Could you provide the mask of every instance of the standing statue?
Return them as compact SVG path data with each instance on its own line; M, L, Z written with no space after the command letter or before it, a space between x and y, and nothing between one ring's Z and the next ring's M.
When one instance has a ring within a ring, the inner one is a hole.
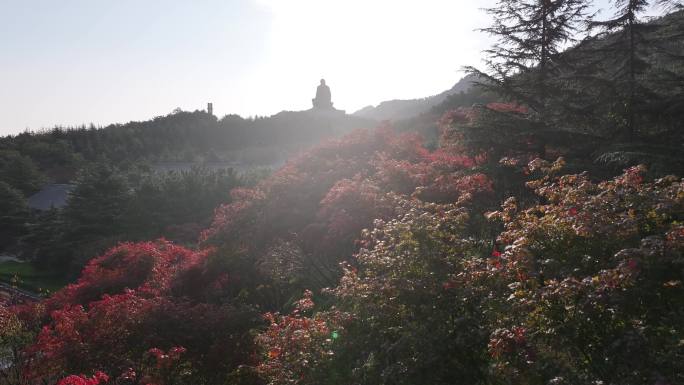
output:
M333 104L331 101L331 92L324 79L320 79L320 85L317 87L316 96L312 101L314 109L333 109Z

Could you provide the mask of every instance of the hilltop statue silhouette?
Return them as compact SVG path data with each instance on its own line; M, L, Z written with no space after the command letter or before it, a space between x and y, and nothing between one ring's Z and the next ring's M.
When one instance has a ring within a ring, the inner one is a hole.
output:
M316 97L312 101L314 109L333 109L333 104L331 101L331 92L324 79L320 79L320 84L317 88L316 93Z

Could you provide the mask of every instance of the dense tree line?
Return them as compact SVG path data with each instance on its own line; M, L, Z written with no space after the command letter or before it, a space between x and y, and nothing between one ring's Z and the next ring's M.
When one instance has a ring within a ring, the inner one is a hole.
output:
M21 191L17 190L7 183L0 181L0 250L15 243L18 238L26 234L29 215L29 211L27 203Z
M98 163L86 168L80 172L64 208L29 214L25 205L18 205L7 213L25 214L20 225L11 221L2 222L7 226L14 225L20 243L15 249L21 256L43 269L69 275L77 274L89 259L121 241L140 241L165 237L178 243L192 246L196 243L201 229L208 225L215 207L231 200L230 190L250 181L250 175L239 176L231 169L211 170L196 168L186 171L163 173L144 172L137 169L131 169L125 172L110 166ZM21 201L20 195L14 193L15 199Z
M149 121L115 124L102 128L91 126L67 128L58 127L40 132L28 132L0 139L0 179L23 191L30 192L47 179L61 183L69 182L85 164L98 161L122 165L138 162L176 161L195 162L236 161L235 151L254 147L272 147L271 151L265 151L249 159L255 163L268 164L274 163L284 156L282 152L314 143L324 138L343 133L366 124L366 120L344 115L326 115L307 112L283 112L275 116L244 119L236 115L228 115L220 119L203 111L187 112L178 110L168 115L157 117ZM6 172L13 172L23 177L13 180ZM20 175L17 165L25 169ZM36 168L42 175L36 174Z

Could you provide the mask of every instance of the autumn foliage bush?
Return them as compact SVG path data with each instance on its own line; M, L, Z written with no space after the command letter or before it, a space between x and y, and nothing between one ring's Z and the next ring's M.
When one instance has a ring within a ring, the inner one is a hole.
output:
M497 239L504 252L496 258L497 268L488 272L490 279L503 279L507 289L498 295L506 300L506 311L497 317L497 327L526 338L513 338L514 348L498 347L501 337L494 335L490 344L497 372L503 377L568 384L598 383L679 383L683 381L682 348L684 305L684 257L681 240L684 211L684 182L672 175L650 182L644 181L644 168L634 167L612 180L594 184L586 174L557 176L550 175L529 184L546 203L527 208L518 207L514 201L508 200L502 210L490 215L504 222L505 230ZM537 167L550 167L542 162L536 162Z
M355 242L362 229L369 227L375 219L390 219L396 215L397 194L411 195L432 201L464 201L491 193L491 183L485 175L477 172L478 160L462 155L427 151L419 137L413 134L396 134L386 126L373 131L366 130L358 131L342 139L321 145L291 161L273 175L252 189L234 191L232 203L218 208L214 223L203 235L203 245L216 247L230 270L249 271L249 287L241 287L243 295L248 296L250 301L268 309L279 309L296 299L291 296L283 296L273 290L275 284L272 278L253 268L255 260L260 265L276 265L275 261L281 258L273 250L283 250L282 245L287 244L287 255L297 255L295 264L307 270L292 276L286 291L290 293L300 293L305 289L318 289L335 284L341 273L339 263L349 258L359 248ZM282 292L282 279L277 291Z
M333 309L325 312L317 312L315 316L310 315L314 305L312 292L307 290L303 293L303 298L297 301L291 314L284 315L269 312L263 316L269 324L265 331L257 336L255 340L265 353L265 358L255 370L264 378L268 378L270 383L312 383L313 379L333 382L335 375L326 364L332 364L336 358L333 348L343 332L344 325L348 322L350 315Z
M252 309L227 303L210 303L196 298L191 286L183 286L185 276L206 264L207 252L195 252L161 240L154 242L122 244L90 262L77 282L68 286L28 312L25 308L19 314L27 326L38 324L42 326L31 343L23 348L19 362L22 366L21 379L27 383L38 381L54 381L62 377L66 384L95 380L91 377L63 377L72 373L94 373L99 370L122 383L128 383L118 377L127 374L133 383L139 383L143 377L150 378L149 352L171 349L182 362L188 374L196 375L199 382L223 382L239 365L251 363L253 352L250 329L259 324L259 314Z
M111 381L136 383L154 378L160 383L179 382L178 378L192 378L195 383L253 382L258 362L257 348L250 331L263 325L262 312L272 312L274 320L281 316L275 314L297 304L297 296L309 288L318 292L322 287L335 285L342 273L339 263L346 260L360 248L360 233L378 219L390 220L395 217L406 195L420 196L427 200L444 201L466 200L490 191L490 182L475 170L478 161L461 155L427 151L416 134L399 135L385 127L375 130L360 130L340 140L329 142L301 155L253 188L242 188L231 191L232 202L217 209L213 225L202 233L200 250L189 250L165 241L121 244L91 261L78 280L38 305L17 309L16 313L26 330L34 335L32 342L24 345L16 359L24 381L101 381L95 375L99 370L109 376ZM150 352L166 352L176 347L182 347L175 379L150 374ZM413 182L408 187L387 176L394 172L406 173Z
M302 383L412 384L416 383L619 384L682 383L682 340L684 336L684 260L682 220L684 216L684 181L670 176L646 183L643 168L636 167L611 180L595 184L586 174L560 175L562 160L552 164L538 159L527 165L532 172L541 171L545 176L528 184L538 195L541 203L520 208L514 198L507 200L499 211L486 213L492 222L501 222L504 230L492 245L469 235L468 216L476 214L456 204L440 205L406 201L407 211L390 221L377 220L373 230L367 230L354 266L348 264L340 283L329 292L335 298L334 309L351 316L340 328L342 337L319 362L308 362L309 368L302 377L268 375L270 384ZM270 340L258 340L263 350L275 348ZM326 320L326 311L312 314L312 318ZM263 365L269 366L275 358L265 355ZM319 344L300 347L306 353Z
M482 111L463 109L446 115L441 147L430 152L414 134L396 134L390 129L362 130L304 153L252 188L233 189L230 203L217 208L212 226L205 230L195 251L163 241L121 244L91 261L77 281L40 303L0 312L0 342L16 347L8 357L14 364L10 383L215 384L520 384L673 384L683 382L684 236L684 183L674 176L649 181L639 166L601 183L584 174L562 175L564 162L536 159L530 142L502 154L487 147L472 147L468 140ZM490 114L513 114L523 120L528 111L518 105L485 105Z

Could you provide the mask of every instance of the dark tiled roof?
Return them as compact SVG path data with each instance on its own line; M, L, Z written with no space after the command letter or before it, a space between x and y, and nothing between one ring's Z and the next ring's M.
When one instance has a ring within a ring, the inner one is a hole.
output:
M69 193L75 186L68 184L53 184L45 186L42 190L28 198L28 204L31 209L43 210L47 210L52 207L59 208L65 206Z

